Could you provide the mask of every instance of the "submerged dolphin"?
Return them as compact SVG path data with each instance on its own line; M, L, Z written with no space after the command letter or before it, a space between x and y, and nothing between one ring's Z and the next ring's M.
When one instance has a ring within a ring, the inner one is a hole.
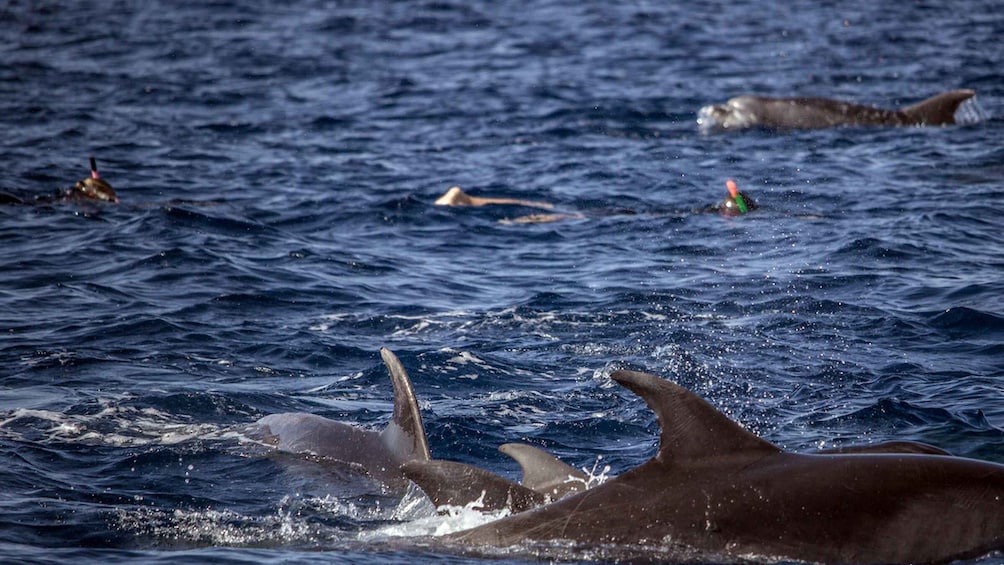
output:
M735 97L722 104L703 106L698 113L698 126L703 132L737 130L755 127L781 130L825 128L839 126L940 126L956 124L956 113L962 104L975 96L975 91L963 89L946 92L931 97L916 104L896 110L890 110L824 98L777 98L749 95Z
M389 349L381 348L381 356L389 371L394 393L394 406L392 419L381 432L366 430L309 413L283 413L266 416L257 421L266 435L280 450L293 453L307 453L363 468L370 475L392 488L399 489L408 485L400 470L402 464L412 459L429 460L430 454L416 399L411 382L400 360Z
M526 444L508 443L500 446L500 450L514 459L520 464L523 474L521 483L514 482L477 467L457 462L441 460L412 460L402 465L402 472L422 489L436 506L465 506L476 502L478 510L487 511L506 509L513 513L522 512L586 489L589 484L589 476L540 449Z
M828 563L938 563L980 555L1004 547L1004 465L950 456L906 453L800 454L787 452L739 427L698 396L673 383L650 374L616 370L611 378L641 396L656 414L661 428L659 452L653 459L601 485L561 500L445 537L445 541L467 547L495 548L530 545L535 554L578 548L622 557L700 560L781 559Z

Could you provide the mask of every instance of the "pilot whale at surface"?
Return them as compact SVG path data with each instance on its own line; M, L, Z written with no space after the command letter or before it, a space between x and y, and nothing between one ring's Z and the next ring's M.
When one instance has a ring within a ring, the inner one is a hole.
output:
M983 112L975 102L975 91L962 89L942 93L901 109L891 110L825 98L799 97L779 98L751 95L738 96L724 103L705 106L699 110L697 121L700 130L706 133L739 130L756 127L775 130L815 129L842 126L940 126L981 121Z
M280 451L315 456L357 468L391 488L398 490L407 487L408 482L400 470L401 464L414 459L429 460L430 454L425 433L412 384L402 364L395 354L388 349L381 348L381 356L390 374L394 397L394 406L391 420L382 431L367 430L310 413L284 413L268 415L258 420L257 425L268 443L275 445Z
M611 378L642 397L656 414L661 428L659 450L653 459L598 486L492 522L439 538L449 546L468 551L523 550L537 556L589 555L593 558L685 560L689 562L716 562L742 560L795 560L820 563L939 563L981 555L1004 548L1004 465L938 454L938 450L902 453L893 443L889 453L865 449L850 453L798 454L785 451L741 428L698 396L673 383L650 374L616 370ZM425 467L421 461L405 464L405 469Z

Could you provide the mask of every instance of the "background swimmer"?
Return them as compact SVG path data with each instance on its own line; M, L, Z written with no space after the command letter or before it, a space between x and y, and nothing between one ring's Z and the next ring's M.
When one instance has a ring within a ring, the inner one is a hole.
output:
M478 197L472 196L466 193L458 186L452 186L439 198L435 201L435 205L448 206L471 206L476 207L499 204L502 205L513 205L547 209L553 209L554 205L549 203L509 198L487 197Z
M520 199L470 196L457 186L453 186L435 201L435 205L459 206L512 205L550 209L554 209L554 205L546 202L521 200ZM740 216L759 208L753 198L738 190L735 180L729 179L726 184L730 194L719 203L699 209L691 210L691 213L716 213L730 217ZM572 219L583 219L587 214L580 212L556 212L554 213L540 213L525 215L510 219L499 220L505 224L548 223ZM588 211L590 216L634 215L639 214L636 210L625 208L604 209Z
M38 196L21 196L6 192L0 192L0 204L19 205L47 204L70 201L85 201L94 200L115 203L119 202L117 195L111 185L98 174L96 160L93 156L90 158L91 176L77 182L73 187L58 191L54 194Z

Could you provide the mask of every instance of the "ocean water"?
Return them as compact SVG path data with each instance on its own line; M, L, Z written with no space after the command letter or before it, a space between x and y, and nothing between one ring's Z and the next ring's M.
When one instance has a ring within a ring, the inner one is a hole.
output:
M0 207L0 561L27 563L412 563L468 561L411 540L442 526L414 491L403 500L345 469L267 450L244 433L249 424L269 413L303 410L373 429L388 421L392 392L377 350L385 345L399 355L414 381L433 456L470 463L516 479L519 470L496 447L517 440L544 447L577 467L621 473L653 455L659 428L642 401L608 379L613 368L646 369L687 386L753 431L790 450L904 439L926 441L960 455L1004 462L1004 121L1001 117L1004 14L998 2L502 2L14 1L0 6L0 116L4 193L49 194L87 176L90 154L119 195L121 204L71 203ZM832 97L896 108L954 88L974 88L983 120L957 127L700 134L695 119L699 107L745 93ZM545 224L505 223L532 210L514 207L444 208L432 202L454 183L477 195L543 200L583 217ZM690 212L724 198L726 178L733 178L762 208L738 219Z

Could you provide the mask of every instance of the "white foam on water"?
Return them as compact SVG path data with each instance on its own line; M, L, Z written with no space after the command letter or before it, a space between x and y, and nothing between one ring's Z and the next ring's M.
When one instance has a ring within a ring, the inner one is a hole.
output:
M954 115L955 122L960 125L971 125L984 122L989 119L989 114L978 101L978 97L975 96L966 100L959 105Z
M0 415L0 434L16 439L21 439L30 434L41 434L49 441L128 447L152 445L173 445L194 440L216 440L240 438L240 434L230 427L206 423L179 422L177 416L152 408L141 408L117 405L123 399L99 399L101 409L93 414L68 414L49 410L19 409Z
M489 512L483 511L485 492L480 497L462 507L447 505L437 508L435 514L426 514L431 504L426 498L425 503L403 500L401 506L410 508L402 516L409 515L413 518L408 521L379 528L375 530L360 532L359 541L371 541L390 538L411 537L435 537L469 529L491 522L511 514L507 509ZM420 513L414 513L416 508L421 508Z

